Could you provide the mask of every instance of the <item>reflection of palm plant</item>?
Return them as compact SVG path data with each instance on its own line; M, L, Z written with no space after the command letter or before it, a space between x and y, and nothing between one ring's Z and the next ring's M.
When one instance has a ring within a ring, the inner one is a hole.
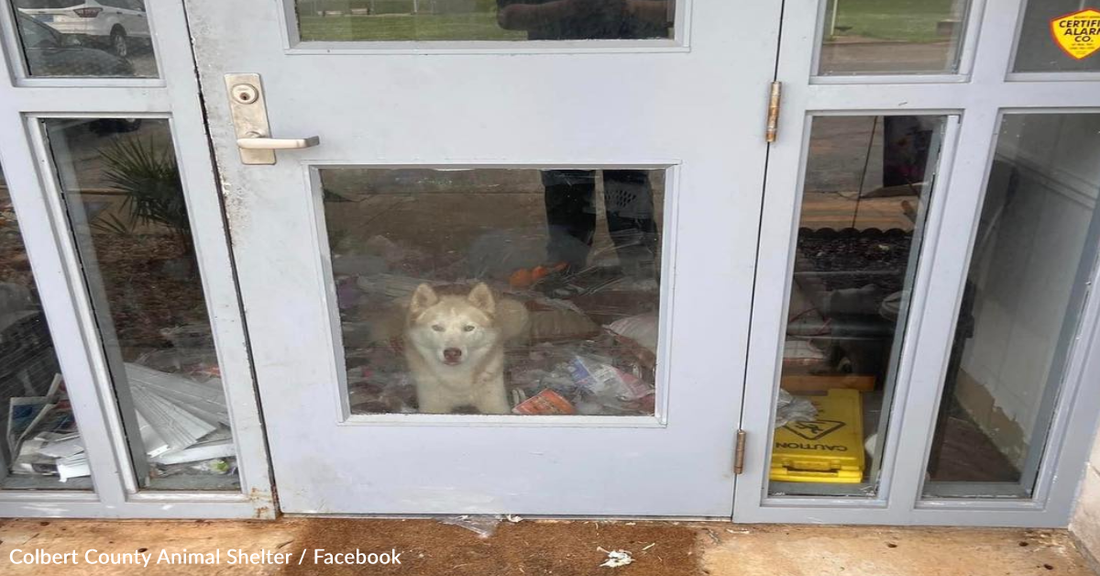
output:
M178 240L188 243L191 233L178 166L171 146L159 146L151 140L143 142L135 137L119 141L99 153L106 163L105 177L115 190L125 193L124 208L128 210L132 222L165 226L175 234Z
M133 220L129 218L125 220L121 219L115 214L104 214L97 217L95 221L90 225L96 230L116 234L114 235L129 237L135 233L135 224Z

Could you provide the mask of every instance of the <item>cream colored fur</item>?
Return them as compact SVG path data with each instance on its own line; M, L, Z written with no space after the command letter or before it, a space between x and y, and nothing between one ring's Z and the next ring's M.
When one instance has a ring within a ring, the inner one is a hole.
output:
M479 283L466 295L440 295L426 283L418 286L408 304L404 333L404 353L416 386L420 413L451 413L458 407L471 406L484 414L507 414L510 409L504 382L504 342L526 330L527 312L521 303L505 299L497 300L485 283Z

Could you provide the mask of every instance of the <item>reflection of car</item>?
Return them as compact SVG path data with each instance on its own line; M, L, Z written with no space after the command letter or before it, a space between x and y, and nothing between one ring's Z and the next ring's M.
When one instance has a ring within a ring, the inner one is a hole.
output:
M20 35L22 39L28 67L33 76L76 76L131 77L135 74L130 62L105 51L80 45L76 38L67 38L50 28L29 17L20 14L17 19Z
M82 37L92 42L106 45L119 57L128 57L132 40L149 41L150 35L144 0L15 0L15 4L21 12L47 25L62 34Z

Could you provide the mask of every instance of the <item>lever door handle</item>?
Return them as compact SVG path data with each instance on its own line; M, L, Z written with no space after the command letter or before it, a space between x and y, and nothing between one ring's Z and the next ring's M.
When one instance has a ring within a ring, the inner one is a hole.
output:
M302 149L319 145L319 136L300 138L283 139L270 137L272 131L269 124L264 91L259 74L251 73L225 75L225 80L238 151L242 164L249 165L276 165L276 151Z
M238 147L244 150L281 150L300 149L307 148L319 145L319 136L312 136L304 138L272 138L266 137L257 132L248 132L244 138L238 138L237 143Z

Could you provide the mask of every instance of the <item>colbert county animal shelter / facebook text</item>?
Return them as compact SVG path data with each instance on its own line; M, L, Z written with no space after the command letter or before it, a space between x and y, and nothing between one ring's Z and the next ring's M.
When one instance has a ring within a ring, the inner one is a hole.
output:
M101 551L94 549L53 552L41 549L25 550L16 548L12 550L8 558L11 564L44 565L129 565L147 567L151 565L378 565L401 565L401 553L393 549L381 552L349 551L333 551L320 548L286 551L269 550L249 551L237 548L217 549L210 551L191 551L184 549L173 551L166 549L155 551L142 548L132 552Z

